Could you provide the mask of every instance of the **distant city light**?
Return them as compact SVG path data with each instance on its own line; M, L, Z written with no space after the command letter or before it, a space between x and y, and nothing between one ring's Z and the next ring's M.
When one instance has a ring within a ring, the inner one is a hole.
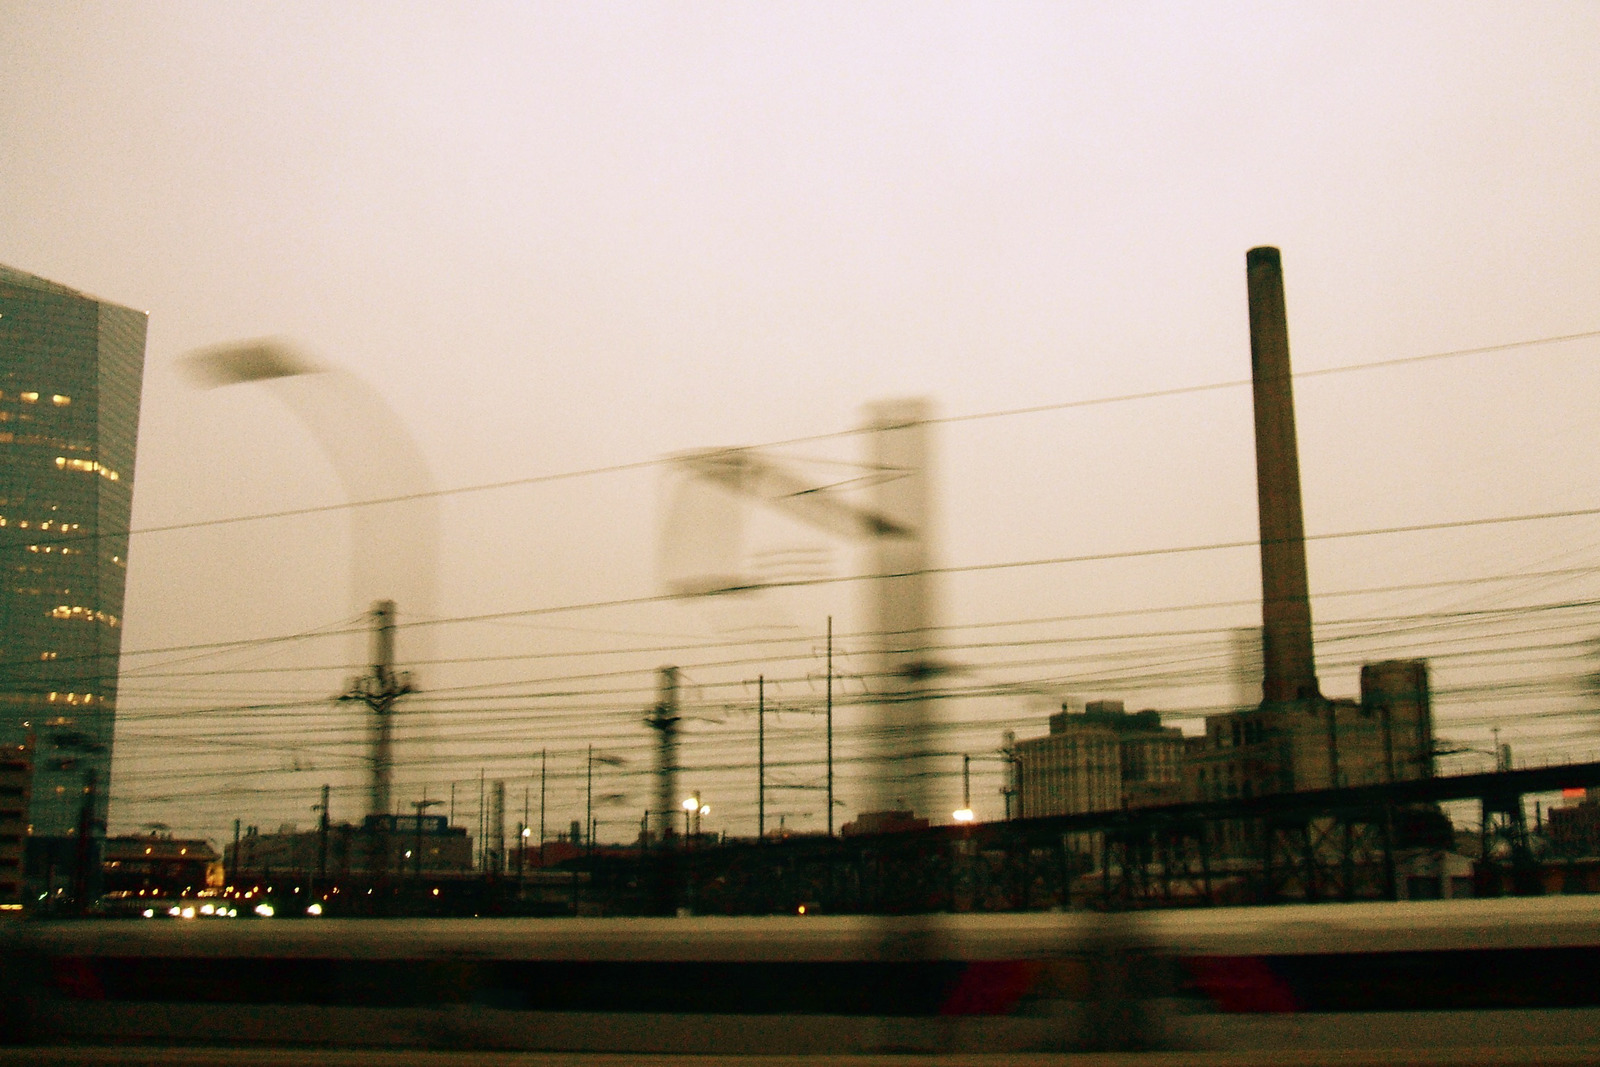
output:
M320 903L313 903L308 907L306 909L306 914L312 916L319 916L324 912Z
M963 808L953 812L953 818L958 822L972 822L975 818L975 814L971 809Z
M275 913L273 907L269 904L264 902L257 905L254 910L256 915L265 918L273 917Z

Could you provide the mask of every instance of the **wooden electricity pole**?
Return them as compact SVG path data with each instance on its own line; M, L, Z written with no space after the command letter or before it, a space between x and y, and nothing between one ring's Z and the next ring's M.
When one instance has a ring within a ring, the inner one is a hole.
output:
M827 778L827 830L830 840L834 834L834 782L833 749L833 621L831 615L827 618L826 687Z

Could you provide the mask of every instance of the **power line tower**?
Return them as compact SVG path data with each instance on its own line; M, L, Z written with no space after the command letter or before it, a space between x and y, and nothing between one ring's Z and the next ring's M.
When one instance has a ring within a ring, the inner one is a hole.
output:
M397 672L394 667L395 639L395 601L379 600L372 607L372 666L368 674L352 679L350 688L337 699L363 703L372 714L371 773L369 811L372 816L371 875L380 878L387 873L390 846L388 833L392 799L393 708L401 698L416 691L408 672Z

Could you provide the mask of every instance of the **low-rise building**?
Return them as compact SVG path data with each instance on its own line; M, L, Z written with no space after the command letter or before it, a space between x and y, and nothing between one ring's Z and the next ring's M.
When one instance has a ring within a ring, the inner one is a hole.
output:
M306 830L285 826L276 833L262 834L252 828L224 850L228 878L236 880L240 873L256 876L269 872L324 873L330 878L379 872L407 872L419 869L428 872L468 870L472 867L472 842L464 827L451 827L444 815L368 815L360 825L344 823Z
M860 812L855 820L843 824L840 829L841 836L852 836L927 830L930 824L927 818L919 817L911 810L887 810L881 811Z
M1600 857L1600 789L1591 788L1572 798L1575 802L1549 808L1545 815L1544 833L1554 855L1567 858Z
M178 896L196 892L220 880L219 855L210 843L201 839L180 839L168 834L153 833L149 835L110 836L105 839L102 857L104 894L108 897L136 895L141 896Z

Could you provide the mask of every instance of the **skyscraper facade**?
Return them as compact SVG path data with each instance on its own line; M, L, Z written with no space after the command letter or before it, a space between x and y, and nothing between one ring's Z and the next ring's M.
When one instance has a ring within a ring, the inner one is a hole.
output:
M86 816L104 826L111 760L135 457L147 315L0 265L0 744L32 741L35 758L29 830L35 837L75 836Z

